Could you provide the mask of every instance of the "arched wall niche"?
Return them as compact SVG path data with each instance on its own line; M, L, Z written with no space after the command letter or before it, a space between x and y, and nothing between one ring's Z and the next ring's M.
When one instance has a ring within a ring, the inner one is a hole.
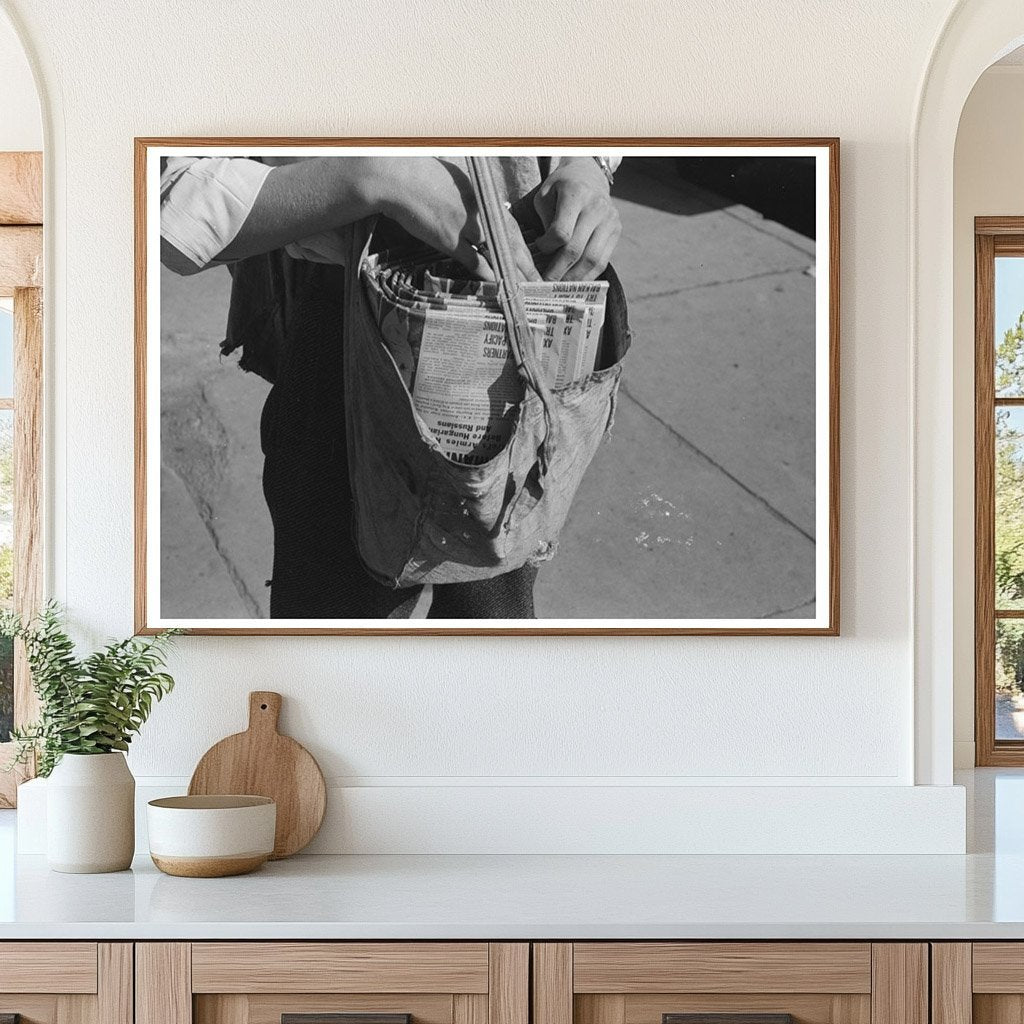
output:
M966 582L975 579L974 426L975 217L982 216L1021 216L1024 212L1024 186L1017 169L1024 163L1024 49L1020 47L987 68L972 88L959 122L954 161L954 338L953 369L954 579L953 685L954 689L954 769L972 767L976 761L974 671L976 654L973 618L974 594Z
M1018 0L962 0L954 8L939 35L922 80L911 137L911 298L912 356L914 363L914 533L915 779L918 784L945 785L952 781L953 762L954 618L955 597L973 589L973 578L954 571L954 545L962 539L955 519L953 458L954 268L954 151L961 114L976 81L992 63L1024 42L1024 8ZM973 685L972 680L957 680L960 685Z

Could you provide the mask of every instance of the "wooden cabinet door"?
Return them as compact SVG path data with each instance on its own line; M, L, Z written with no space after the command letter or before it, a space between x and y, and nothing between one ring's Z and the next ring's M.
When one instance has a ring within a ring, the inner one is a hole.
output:
M394 943L214 942L206 943L139 943L136 948L136 1024L437 1024L529 1024L529 947L526 943L410 942Z
M0 942L0 1018L22 1024L132 1024L132 947L129 943L60 942Z
M1018 1024L1024 1020L1024 942L976 942L972 943L937 943L932 945L933 1005L934 1024Z
M540 943L534 946L533 1024L928 1024L928 952L926 944L739 942L606 942L598 943Z

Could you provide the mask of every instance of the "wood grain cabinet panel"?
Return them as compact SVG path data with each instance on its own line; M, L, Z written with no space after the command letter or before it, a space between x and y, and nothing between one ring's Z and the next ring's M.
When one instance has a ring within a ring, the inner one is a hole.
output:
M931 1010L932 1024L970 1024L972 1013L972 945L968 943L932 943L931 948Z
M191 943L158 943L144 942L135 946L135 1021L150 1024L191 1024L192 1014Z
M871 1024L871 1002L869 996L860 994L836 995L794 993L754 995L711 994L699 995L687 994L634 995L624 997L623 1024L661 1024L663 1014L682 1013L710 1014L791 1015L798 1024ZM580 996L579 999L600 998Z
M139 944L136 959L136 1024L281 1024L282 1015L310 1015L310 1024L331 1014L387 1015L408 1014L413 1024L529 1024L529 945L525 943L433 942L376 943L316 942L204 942Z
M443 992L488 993L489 953L487 943L425 943L195 943L192 947L192 985L195 993L252 992Z
M279 995L196 996L196 1020L219 1024L281 1024L282 1014L370 1014L407 1013L412 1016L414 1024L453 1024L453 994L360 994Z
M972 972L972 993L986 993L999 994L1024 993L1024 943L990 942L990 943L973 943Z
M954 944L932 944L933 981L932 997L934 1024L1024 1024L1024 942L977 942Z
M929 950L925 944L913 943L877 943L872 945L872 1024L929 1024Z
M98 959L97 942L9 942L0 945L0 993L33 993L96 994L98 985Z
M932 1024L1024 1024L1024 942L977 942L973 943L931 943L931 996Z
M535 943L533 949L532 992L534 1024L573 1024L574 1002L573 974L574 952L572 943Z
M0 944L0 1017L17 1014L23 1024L132 1024L132 947L130 943L108 943L17 942Z
M533 1024L662 1024L666 1015L698 1015L717 1024L758 1024L759 1018L774 1024L788 1017L795 1024L929 1024L929 951L926 943L810 942L596 942L568 944L536 944L533 956ZM571 1004L567 1002L567 978L571 978Z
M826 943L490 943L468 942L348 943L260 942L86 943L0 943L0 1014L20 1014L24 1024L280 1024L282 1015L409 1014L413 1024L662 1024L665 1014L742 1015L746 1018L790 1016L794 1024L1024 1024L1024 944Z
M575 943L573 957L574 992L581 993L633 993L678 992L724 993L767 992L870 993L872 973L870 943L655 943L635 942L631 943Z

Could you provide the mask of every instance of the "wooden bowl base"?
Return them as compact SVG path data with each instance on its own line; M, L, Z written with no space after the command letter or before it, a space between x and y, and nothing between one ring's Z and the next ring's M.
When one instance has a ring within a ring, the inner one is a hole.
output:
M217 857L203 858L171 857L151 855L153 862L159 870L169 875L183 877L204 878L227 877L249 873L261 867L268 860L268 854L263 853L239 857Z

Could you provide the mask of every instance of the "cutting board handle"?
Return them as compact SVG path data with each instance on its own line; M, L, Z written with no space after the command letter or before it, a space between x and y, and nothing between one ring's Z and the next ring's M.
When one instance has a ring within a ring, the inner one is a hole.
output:
M248 728L250 732L277 732L280 712L282 705L282 694L270 691L251 691L250 695L249 710L249 724Z

